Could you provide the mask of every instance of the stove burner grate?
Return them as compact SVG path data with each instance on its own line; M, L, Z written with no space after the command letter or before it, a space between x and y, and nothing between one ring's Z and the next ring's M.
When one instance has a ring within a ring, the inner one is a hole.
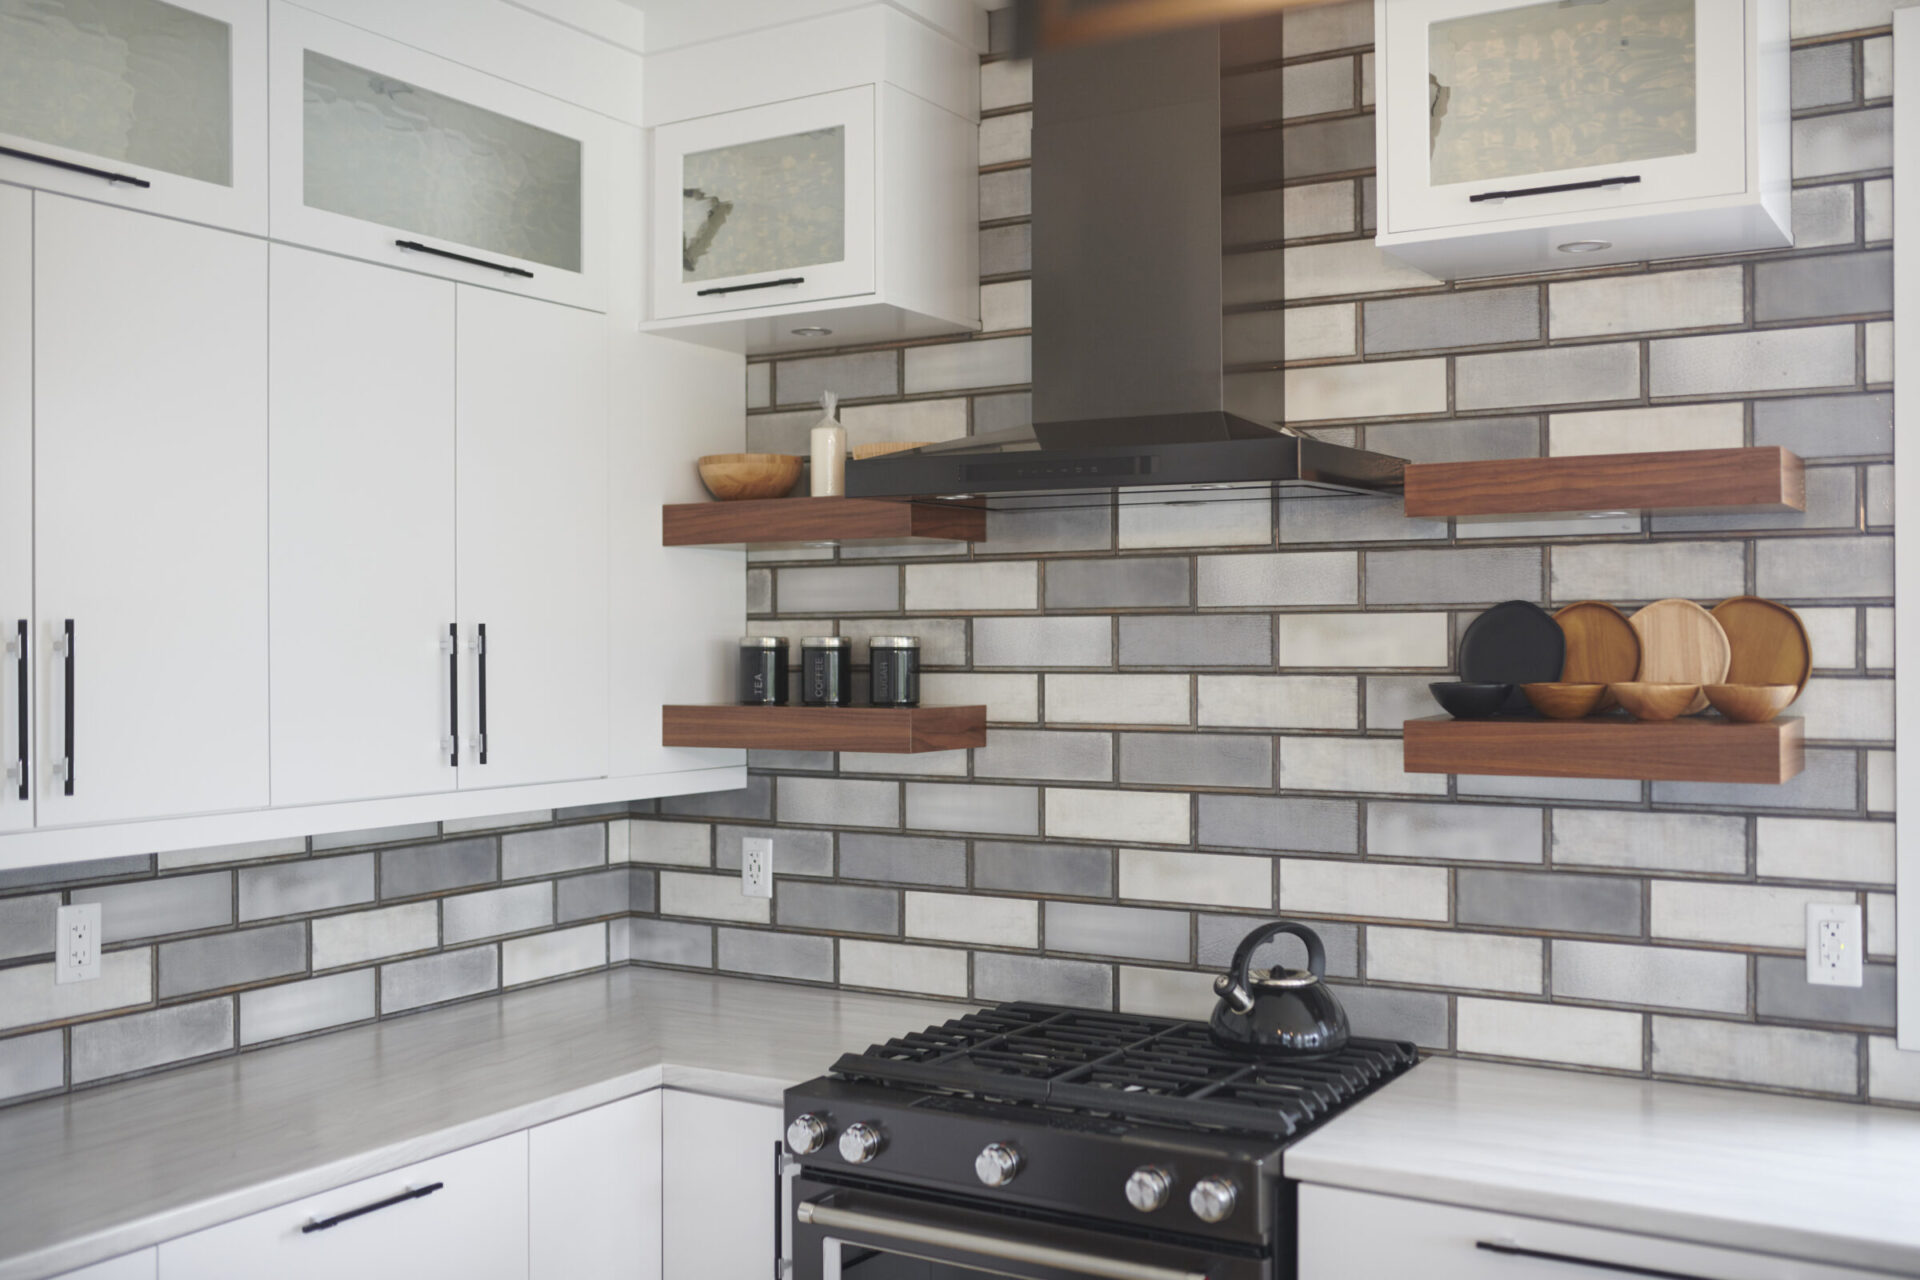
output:
M1292 1138L1416 1063L1418 1053L1411 1044L1356 1038L1341 1052L1311 1061L1263 1061L1215 1046L1202 1023L1168 1018L1100 1012L1021 1002L999 1005L841 1057L832 1069L835 1075L973 1096L1007 1099L1186 1128L1224 1130Z

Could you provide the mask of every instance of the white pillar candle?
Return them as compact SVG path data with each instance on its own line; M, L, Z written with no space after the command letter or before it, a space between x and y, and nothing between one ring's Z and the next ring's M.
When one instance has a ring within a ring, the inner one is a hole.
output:
M845 463L847 451L847 434L836 418L837 398L831 391L822 395L823 416L810 433L811 453L810 492L815 497L843 496L845 492Z

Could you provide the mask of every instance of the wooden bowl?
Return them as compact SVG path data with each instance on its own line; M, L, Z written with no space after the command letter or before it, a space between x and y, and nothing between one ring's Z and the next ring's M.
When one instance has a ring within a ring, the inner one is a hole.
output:
M1795 700L1800 688L1794 684L1760 685L1736 684L1704 685L1704 692L1709 702L1721 715L1730 720L1756 723L1770 721Z
M1624 709L1637 720L1650 721L1671 720L1683 714L1699 695L1701 686L1693 684L1635 682L1610 683L1608 689Z
M702 483L715 499L723 501L780 498L786 496L798 481L804 460L798 456L760 453L710 455L699 458L697 465Z
M1607 693L1608 685L1604 683L1545 682L1522 684L1521 689L1528 702L1542 715L1554 719L1579 719L1594 713Z

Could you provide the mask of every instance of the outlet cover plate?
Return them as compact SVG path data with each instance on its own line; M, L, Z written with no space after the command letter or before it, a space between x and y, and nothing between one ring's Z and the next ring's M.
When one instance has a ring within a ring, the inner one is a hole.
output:
M56 985L97 979L100 975L101 904L96 902L62 906L57 910L55 943Z
M771 898L773 891L773 839L749 837L742 840L741 860L742 876L742 895L751 897Z
M1810 984L1849 987L1863 986L1863 959L1862 910L1858 904L1812 903L1806 907L1807 980Z

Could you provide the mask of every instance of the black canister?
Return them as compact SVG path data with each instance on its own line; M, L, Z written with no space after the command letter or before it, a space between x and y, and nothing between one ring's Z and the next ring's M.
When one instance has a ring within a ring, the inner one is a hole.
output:
M802 637L801 642L801 702L809 706L848 706L851 702L851 641L844 637L826 636L822 637Z
M785 637L744 637L740 642L737 691L739 703L743 705L785 705L789 695L789 675L788 670L789 644Z
M917 706L919 702L920 642L916 636L881 636L871 639L871 702L875 707Z

